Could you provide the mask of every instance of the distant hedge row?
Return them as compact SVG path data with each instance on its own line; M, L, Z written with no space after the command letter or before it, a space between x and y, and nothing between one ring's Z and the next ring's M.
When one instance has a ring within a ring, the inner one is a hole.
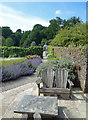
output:
M40 46L35 46L27 48L17 47L9 47L3 46L1 49L1 56L4 57L23 57L27 55L36 55L34 54L38 55L42 57L43 52L43 48Z

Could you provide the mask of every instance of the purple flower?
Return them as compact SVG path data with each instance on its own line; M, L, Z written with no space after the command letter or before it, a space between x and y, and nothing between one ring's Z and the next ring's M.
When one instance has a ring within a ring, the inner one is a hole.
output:
M41 62L41 58L37 57L38 58L34 58L29 60L26 59L24 62L20 62L16 64L10 64L9 67L7 66L6 65L1 68L1 72L2 71L0 75L2 75L2 81L10 80L11 79L15 79L23 75L28 75L33 74L35 70L39 65Z

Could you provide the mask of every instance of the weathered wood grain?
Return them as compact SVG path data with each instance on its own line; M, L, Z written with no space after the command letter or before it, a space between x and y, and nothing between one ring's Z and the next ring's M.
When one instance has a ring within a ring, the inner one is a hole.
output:
M59 93L64 94L70 93L70 89L62 88L64 89L60 88L40 88L40 92L43 93L50 93L61 94Z
M41 78L43 83L43 87L41 89L38 85L39 91L39 96L41 92L42 93L48 94L46 93L50 94L50 93L59 95L62 94L68 94L69 93L70 98L72 94L72 87L74 84L69 80L68 79L68 74L67 70L66 70L62 68L60 68L54 71L51 69L48 68L42 71L42 78ZM69 88L65 88L67 87L67 81L69 84Z

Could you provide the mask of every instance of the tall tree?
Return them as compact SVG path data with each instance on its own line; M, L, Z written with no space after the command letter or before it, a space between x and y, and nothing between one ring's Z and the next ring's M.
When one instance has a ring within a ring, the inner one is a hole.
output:
M6 44L6 40L2 35L2 46L5 46Z
M39 24L36 24L33 28L31 32L30 31L30 35L27 36L26 43L24 43L28 45L26 46L30 46L33 40L34 41L35 41L37 46L38 45L41 43L43 37L45 37L45 34L43 34L43 29L44 31L45 27Z
M55 36L57 32L61 27L62 24L63 26L63 21L60 17L56 17L56 19L53 19L49 21L50 24L47 29L47 39L53 39Z
M25 46L23 45L31 31L25 31L22 35L19 45L22 47Z
M72 17L68 20L67 21L67 26L73 26L77 24L78 23L82 23L82 19L81 21L79 17L77 18L74 16Z
M9 36L6 40L6 46L7 46L9 47L14 46L14 40L10 37Z
M32 41L31 46L36 46L36 42L34 41Z
M9 28L11 27L9 27L5 26L7 27L2 27L2 36L5 38L7 38L13 33L11 29Z
M75 44L75 46L79 45L84 46L84 45L88 45L88 43L86 37L87 36L86 31L86 24L78 23L80 24L78 24L73 27L69 27L69 30L68 27L60 30L61 31L58 31L57 35L55 37L51 42L52 45L55 46L68 46L71 42Z
M22 34L21 33L17 31L15 34L15 44L13 45L18 46L19 46L19 45L21 38Z
M20 29L18 29L15 31L21 33L23 31Z
M36 30L41 30L45 28L40 24L36 24L35 26L34 24L33 30L38 29Z

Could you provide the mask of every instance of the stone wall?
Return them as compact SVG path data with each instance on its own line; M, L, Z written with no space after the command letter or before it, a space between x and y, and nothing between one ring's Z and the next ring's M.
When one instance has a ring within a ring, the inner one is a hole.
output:
M80 82L80 85L82 89L84 92L88 92L88 48L84 48L74 47L67 47L69 48L65 47L54 47L54 56L59 57L59 58L62 57L66 57L71 60L71 61L76 63L80 68L80 70L78 70L78 78Z

